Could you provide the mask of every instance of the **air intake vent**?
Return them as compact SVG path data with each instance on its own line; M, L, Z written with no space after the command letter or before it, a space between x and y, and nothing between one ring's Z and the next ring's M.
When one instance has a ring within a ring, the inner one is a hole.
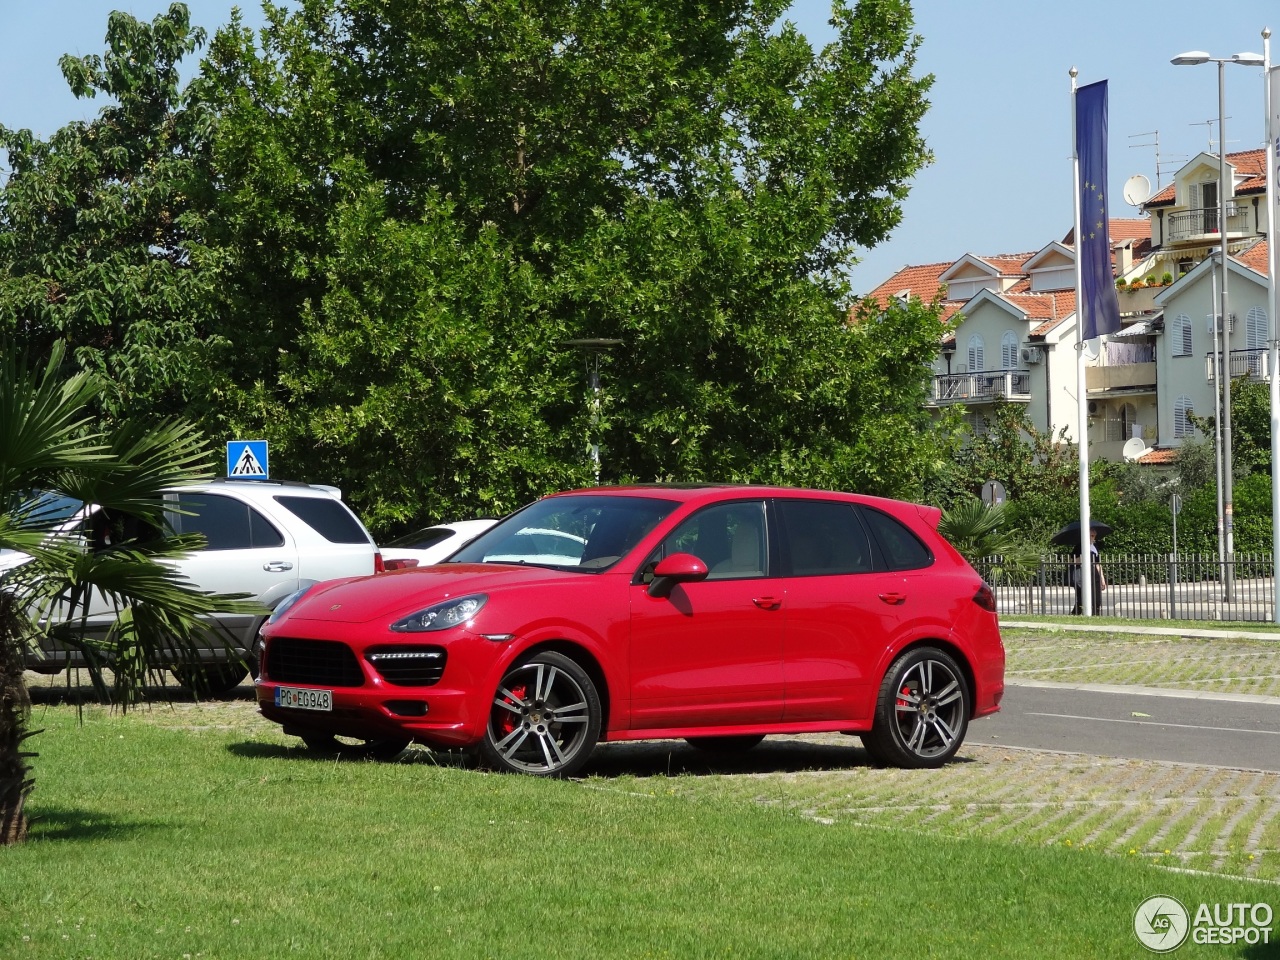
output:
M358 687L364 685L364 675L355 656L349 647L341 642L275 637L268 642L266 649L266 671L271 680L277 683L314 685L328 687Z
M388 683L399 686L428 686L436 684L441 679L447 658L445 648L438 646L396 646L371 648L364 654L376 672Z

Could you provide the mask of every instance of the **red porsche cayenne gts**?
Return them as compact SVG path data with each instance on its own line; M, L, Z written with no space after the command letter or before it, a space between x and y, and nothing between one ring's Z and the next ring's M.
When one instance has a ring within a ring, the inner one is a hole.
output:
M441 564L321 583L285 601L266 626L256 696L262 713L314 749L394 757L411 741L437 746L475 746L494 769L564 777L579 771L598 741L679 737L714 751L749 749L769 734L835 731L857 734L876 763L933 768L948 761L961 745L970 720L997 712L1004 686L1004 656L992 591L936 530L941 513L935 508L851 494L754 486L648 486L589 489L546 496L498 523Z

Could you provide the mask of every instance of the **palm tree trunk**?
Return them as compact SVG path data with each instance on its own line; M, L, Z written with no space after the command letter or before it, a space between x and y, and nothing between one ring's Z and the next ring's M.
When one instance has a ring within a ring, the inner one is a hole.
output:
M17 617L10 596L0 593L0 846L19 843L26 837L28 826L25 801L33 786L27 761L33 755L23 750L24 741L33 733L27 729L30 718L30 698L23 676L23 654L21 636L17 629Z

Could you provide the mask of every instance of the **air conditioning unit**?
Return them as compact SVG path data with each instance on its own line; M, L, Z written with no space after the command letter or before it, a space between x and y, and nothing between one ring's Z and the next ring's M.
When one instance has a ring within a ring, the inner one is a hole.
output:
M1214 322L1217 318L1217 314L1207 317L1206 331L1211 337L1214 332ZM1228 315L1228 328L1229 332L1234 333L1234 329L1236 320L1236 315L1232 313Z
M1092 400L1087 402L1087 410L1089 415L1096 415L1099 410L1099 402L1095 400Z
M1021 346L1019 349L1019 361L1024 364L1038 364L1042 362L1043 356L1042 348L1038 346Z

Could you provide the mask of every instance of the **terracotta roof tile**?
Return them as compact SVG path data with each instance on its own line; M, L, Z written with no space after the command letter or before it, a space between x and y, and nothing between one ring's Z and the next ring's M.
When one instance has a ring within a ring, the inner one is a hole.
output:
M1250 246L1247 250L1233 258L1242 264L1264 275L1269 274L1269 249L1267 240L1262 240Z
M1264 148L1234 153L1228 153L1226 159L1235 169L1237 174L1243 175L1247 178L1235 187L1235 194L1258 192L1265 190L1266 174L1265 160L1266 152ZM1143 207L1167 205L1175 202L1176 183L1170 183L1147 200Z
M1000 276L1017 276L1022 274L1024 265L1037 251L1027 253L1009 254L1003 254L995 256L984 256L974 255L979 259L997 269Z
M1149 451L1138 458L1137 463L1147 465L1154 465L1171 464L1176 462L1178 458L1178 450L1169 448L1157 448Z
M939 291L942 285L939 280L942 273L955 262L948 261L938 263L906 266L869 292L864 299L874 300L882 309L905 292L926 302L931 302Z

